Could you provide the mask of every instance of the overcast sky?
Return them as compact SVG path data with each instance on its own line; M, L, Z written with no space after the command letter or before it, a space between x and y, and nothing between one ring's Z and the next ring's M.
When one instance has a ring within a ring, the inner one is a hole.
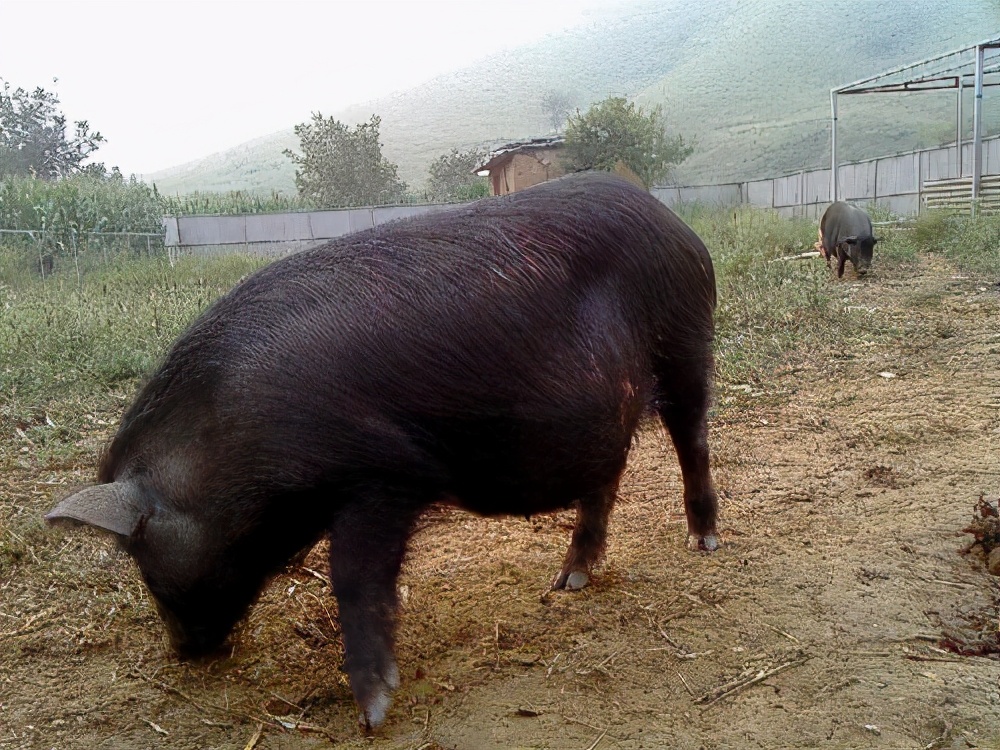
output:
M263 0L132 0L125 2L26 0L0 0L0 77L16 88L44 88L57 94L68 120L85 119L106 138L96 158L126 173L148 173L186 162L308 120L312 111L332 114L339 108L412 87L439 74L459 68L499 50L534 41L559 30L591 19L593 10L622 0Z

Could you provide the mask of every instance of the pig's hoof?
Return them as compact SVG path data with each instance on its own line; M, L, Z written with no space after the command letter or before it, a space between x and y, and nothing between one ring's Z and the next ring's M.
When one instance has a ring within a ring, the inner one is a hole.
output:
M566 580L565 588L569 590L578 590L583 588L589 584L589 575L583 571L574 571L569 573Z
M379 678L371 688L367 699L361 702L361 713L359 717L359 723L366 731L374 729L383 723L392 701L391 695L393 691L399 687L400 681L398 669L393 662L388 668L385 675Z
M687 544L690 549L694 551L703 551L712 552L718 549L719 543L716 535L713 533L702 536L692 534L688 536Z
M359 717L359 722L366 731L370 731L383 723L388 709L391 704L391 697L387 691L382 690L378 690L368 701Z
M587 572L578 570L567 572L563 570L553 583L551 588L554 590L562 589L571 590L578 590L586 587L589 583L589 576Z

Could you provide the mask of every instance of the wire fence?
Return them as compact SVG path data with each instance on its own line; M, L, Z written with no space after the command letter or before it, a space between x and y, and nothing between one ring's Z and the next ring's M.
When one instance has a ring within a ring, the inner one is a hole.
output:
M123 261L144 257L165 257L173 264L175 258L172 250L165 245L163 233L107 232L77 232L73 230L0 229L0 248L11 266L40 276L43 280L60 275L75 275L79 284L87 272Z

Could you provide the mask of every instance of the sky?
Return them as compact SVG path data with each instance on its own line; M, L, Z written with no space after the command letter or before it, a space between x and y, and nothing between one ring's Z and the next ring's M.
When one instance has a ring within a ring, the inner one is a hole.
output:
M56 94L67 121L85 120L106 139L93 159L128 174L146 174L185 163L308 120L313 112L334 115L338 109L406 89L501 50L536 41L567 27L594 20L593 12L624 0L197 0L132 0L125 2L34 0L0 0L0 77L14 88L43 88Z

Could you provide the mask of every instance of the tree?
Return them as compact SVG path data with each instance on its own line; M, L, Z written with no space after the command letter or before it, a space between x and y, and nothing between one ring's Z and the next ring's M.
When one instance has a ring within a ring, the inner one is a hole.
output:
M620 162L632 170L648 189L656 181L666 176L671 168L686 159L693 151L693 147L685 143L682 136L667 137L663 121L662 107L658 106L648 113L622 97L610 97L592 106L584 115L578 112L570 117L567 125L565 145L570 168L576 170L592 169L614 171Z
M432 200L445 201L457 201L470 200L489 195L488 181L472 172L487 154L483 150L471 149L461 152L457 149L452 149L450 153L441 155L431 165L429 171L428 192Z
M325 118L318 112L313 114L311 122L297 125L294 130L300 141L302 155L297 154L286 148L284 152L297 166L295 181L300 195L323 208L348 206L381 205L400 201L405 197L406 185L398 177L396 165L388 161L382 154L379 138L380 118L373 114L369 122L359 124L353 129L332 118Z
M576 97L564 91L551 90L542 97L541 104L544 111L553 130L557 132L563 128L573 110Z
M66 132L66 119L58 109L58 96L39 87L30 93L22 88L12 89L8 82L4 81L0 94L0 177L13 176L33 176L48 180L67 176L87 169L105 171L103 164L82 166L82 162L95 152L105 140L99 132L90 132L88 121L76 121L74 135L68 139Z

